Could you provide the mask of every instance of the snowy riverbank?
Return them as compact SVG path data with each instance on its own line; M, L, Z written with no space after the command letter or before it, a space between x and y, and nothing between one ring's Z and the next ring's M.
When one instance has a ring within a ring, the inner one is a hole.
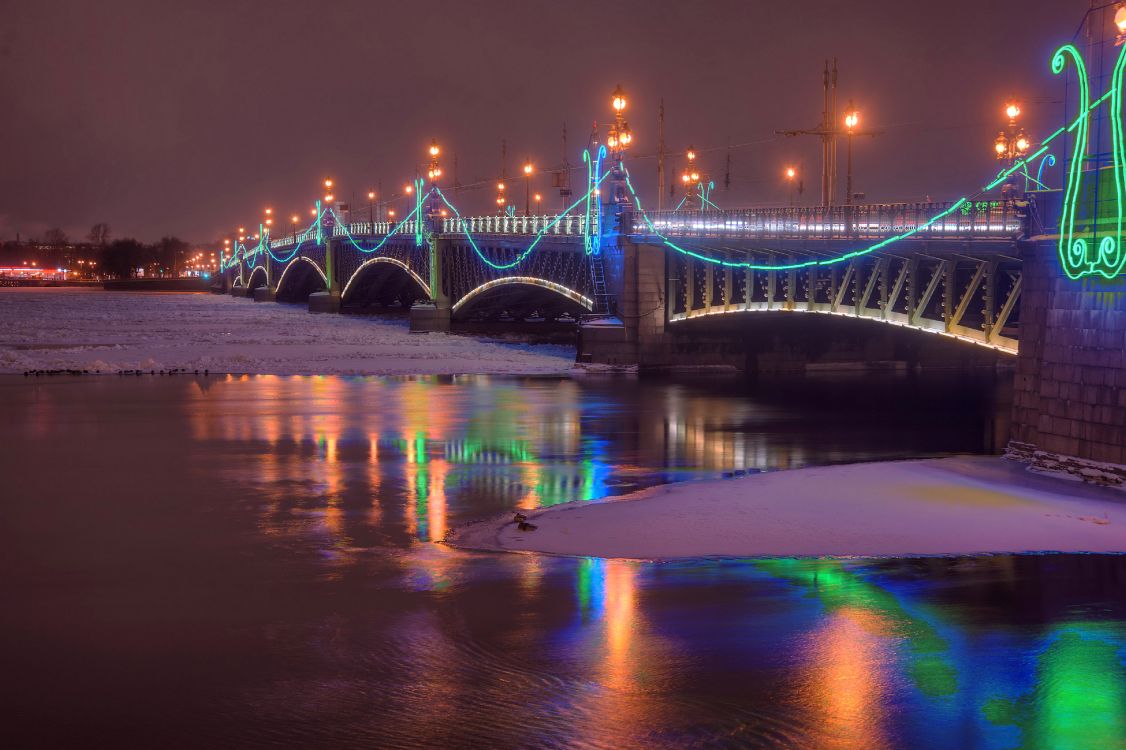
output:
M409 333L406 321L354 316L309 314L304 306L254 302L224 295L112 292L82 289L0 288L0 372L17 373L33 369L145 370L179 368L253 374L560 374L573 368L574 352L569 347L496 343L463 336Z
M766 473L733 479L667 485L613 500L562 505L528 514L537 530L520 532L509 516L455 530L449 543L473 549L524 551L617 558L662 559L693 557L809 556L890 556L1038 552L1126 552L1126 494L1025 471L1022 465L994 457L959 457L946 459L842 465Z

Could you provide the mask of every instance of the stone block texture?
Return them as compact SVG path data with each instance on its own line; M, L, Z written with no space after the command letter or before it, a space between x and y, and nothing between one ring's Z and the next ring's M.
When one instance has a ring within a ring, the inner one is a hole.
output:
M1020 343L1015 384L1012 441L1039 451L1101 464L1126 465L1126 276L1111 280L1090 277L1082 280L1069 280L1060 267L1055 241L1024 242L1021 249L1024 262L1020 322Z

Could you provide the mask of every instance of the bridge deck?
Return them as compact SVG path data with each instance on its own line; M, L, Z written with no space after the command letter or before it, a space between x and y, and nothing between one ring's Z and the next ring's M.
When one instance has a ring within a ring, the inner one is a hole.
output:
M648 215L649 222L637 214L630 217L626 233L638 237L693 237L760 240L773 238L881 240L911 232L919 236L936 239L1011 239L1023 230L1022 216L1013 201L949 202L848 205L828 208L815 207L763 208L724 210L655 212Z

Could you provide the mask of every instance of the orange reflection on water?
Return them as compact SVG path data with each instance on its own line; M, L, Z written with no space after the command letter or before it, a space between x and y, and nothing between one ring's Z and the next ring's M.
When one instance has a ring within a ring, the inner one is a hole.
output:
M445 486L446 479L449 469L448 463L443 459L434 459L430 464L427 511L428 521L428 537L430 541L439 541L444 539L447 529L447 514Z
M819 727L824 734L818 747L829 749L881 748L890 746L885 726L893 680L897 673L892 638L893 624L875 611L849 606L845 606L828 614L823 624L811 634L805 654L806 664L799 676L799 696L812 726Z
M379 523L382 513L380 502L381 472L379 457L378 433L370 433L368 437L369 446L368 473L368 489L371 499L371 504L368 516L368 522L374 526Z
M637 615L636 608L636 585L637 567L635 563L619 560L607 560L605 570L605 643L606 647L603 673L605 684L616 690L624 690L632 688L638 672L638 655L633 653L633 649Z

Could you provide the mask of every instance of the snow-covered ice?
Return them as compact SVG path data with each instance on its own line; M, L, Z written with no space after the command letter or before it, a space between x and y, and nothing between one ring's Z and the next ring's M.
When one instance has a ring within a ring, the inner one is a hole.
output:
M1018 464L995 457L960 457L944 459L843 465L764 473L736 479L672 484L604 502L573 503L527 514L537 530L520 532L509 516L456 529L449 542L462 547L619 558L654 559L718 556L883 556L1039 552L1126 552L1126 501L1118 491L1032 474Z
M409 333L407 321L355 316L310 314L303 305L258 303L225 295L115 292L73 288L0 288L0 372L21 372L32 369L96 369L104 371L181 368L252 374L559 374L573 368L574 351L564 346L507 344L454 335Z

